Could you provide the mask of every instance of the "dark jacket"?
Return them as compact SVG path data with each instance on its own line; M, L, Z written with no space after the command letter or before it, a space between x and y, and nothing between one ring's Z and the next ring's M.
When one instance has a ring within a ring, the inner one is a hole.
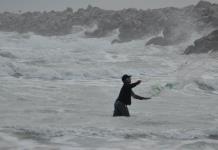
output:
M118 97L117 100L125 104L126 105L131 105L131 96L134 95L135 95L132 90L132 88L136 87L140 82L138 80L137 82L130 84L124 83L121 89Z

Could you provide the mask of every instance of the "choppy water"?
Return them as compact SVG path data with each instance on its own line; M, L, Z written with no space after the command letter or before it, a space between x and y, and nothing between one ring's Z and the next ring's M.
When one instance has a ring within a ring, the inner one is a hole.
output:
M113 45L109 43L118 35L114 33L106 38L96 39L85 38L82 31L78 31L70 35L59 37L42 37L31 33L23 34L0 32L0 39L0 149L9 150L44 150L54 149L61 150L91 150L95 149L104 150L130 150L134 149L171 150L218 150L218 145L218 75L218 58L215 53L209 54L186 56L182 54L187 44L166 47L154 46L144 47L146 39ZM133 80L141 79L143 83L133 90L141 96L153 96L151 101L141 101L133 100L133 104L129 107L132 117L128 118L112 118L114 100L117 98L121 85L120 77L125 73L133 75Z

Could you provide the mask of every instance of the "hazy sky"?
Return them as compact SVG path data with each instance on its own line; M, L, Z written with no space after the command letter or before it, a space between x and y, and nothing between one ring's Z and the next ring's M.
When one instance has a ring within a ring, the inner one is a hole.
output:
M138 8L142 9L155 8L167 7L168 6L183 7L191 4L195 4L199 2L199 0L0 0L0 11L16 11L20 10L24 11L31 10L33 11L38 10L42 11L43 10L62 10L66 8L66 7L70 7L74 9L75 10L79 8L85 8L90 4L94 6L97 6L106 9L116 9L114 10L125 8ZM207 0L213 3L218 3L218 0Z

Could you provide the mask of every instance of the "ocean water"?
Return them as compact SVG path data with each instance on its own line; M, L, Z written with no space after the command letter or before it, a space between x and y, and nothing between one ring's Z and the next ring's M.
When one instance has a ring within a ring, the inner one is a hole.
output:
M0 150L134 150L218 150L218 59L216 53L192 55L183 55L184 50L192 41L180 45L163 47L151 45L145 47L145 43L149 38L118 44L111 45L111 41L118 36L116 31L107 37L98 39L85 37L83 28L77 27L72 34L64 36L43 37L32 33L21 34L9 32L0 32ZM129 108L132 117L112 117L114 102L122 85L120 78L124 73L131 74L133 82L141 78L142 83L134 89L135 93L144 96L153 96L150 101L140 101L132 99L132 104Z

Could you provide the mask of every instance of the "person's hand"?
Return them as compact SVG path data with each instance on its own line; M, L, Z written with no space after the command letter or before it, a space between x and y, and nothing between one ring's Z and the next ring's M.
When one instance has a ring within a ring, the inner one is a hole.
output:
M136 81L139 83L141 83L141 80Z
M151 99L151 97L145 97L141 100L147 100Z

